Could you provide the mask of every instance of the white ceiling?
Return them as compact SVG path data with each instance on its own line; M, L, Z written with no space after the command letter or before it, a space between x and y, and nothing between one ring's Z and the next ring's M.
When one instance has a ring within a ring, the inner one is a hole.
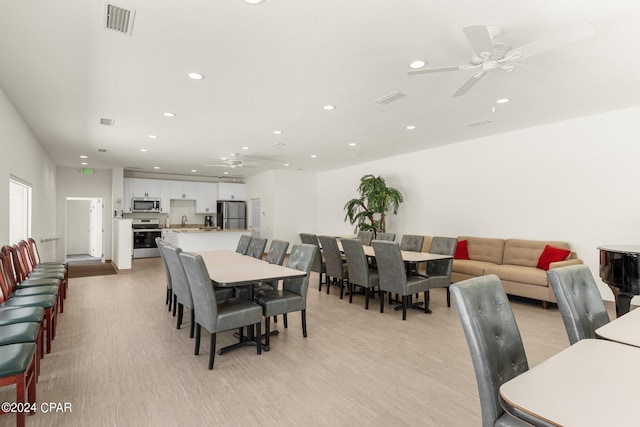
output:
M274 168L326 170L474 138L640 104L640 3L636 0L539 0L464 0L448 1L426 0L268 0L254 7L241 0L114 0L111 4L137 11L131 37L104 28L105 3L97 0L3 0L0 12L0 85L57 165L80 167L80 155L87 155L90 168L119 166L161 173L221 176L225 170L235 176L246 176ZM417 58L428 61L427 68L466 64L473 52L462 30L464 26L500 24L504 33L496 39L518 47L586 21L595 28L595 37L522 61L528 65L507 73L495 70L463 97L450 96L475 71L463 71L407 76L408 64ZM240 153L247 160L260 162L257 168L207 167L229 153ZM383 106L373 101L396 90L407 96ZM196 82L185 77L190 71L202 72L207 78ZM100 118L115 119L115 126L100 125ZM495 105L496 98L510 97L509 104ZM322 110L327 103L337 106L334 111ZM489 125L466 126L489 119ZM173 118L162 117L166 111L178 114Z

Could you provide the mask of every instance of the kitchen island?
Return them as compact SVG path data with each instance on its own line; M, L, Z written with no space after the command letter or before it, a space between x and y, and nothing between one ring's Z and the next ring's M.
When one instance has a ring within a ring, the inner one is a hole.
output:
M169 243L180 248L184 251L189 252L196 252L216 250L229 250L234 251L236 248L241 235L248 234L252 234L252 230L242 229L238 229L218 230L212 227L186 227L184 228L170 228L162 230L162 238Z

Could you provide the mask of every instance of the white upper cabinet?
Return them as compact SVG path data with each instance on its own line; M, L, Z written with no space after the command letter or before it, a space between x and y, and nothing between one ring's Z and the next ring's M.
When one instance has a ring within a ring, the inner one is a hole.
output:
M246 184L238 183L218 183L218 200L227 200L246 201Z
M196 183L187 181L166 181L169 186L169 198L173 200L196 200Z
M162 194L162 181L153 179L145 179L131 178L131 196L135 198L160 198Z
M218 186L216 183L199 182L195 183L196 203L196 213L203 214L215 214L217 205L216 205L218 197Z

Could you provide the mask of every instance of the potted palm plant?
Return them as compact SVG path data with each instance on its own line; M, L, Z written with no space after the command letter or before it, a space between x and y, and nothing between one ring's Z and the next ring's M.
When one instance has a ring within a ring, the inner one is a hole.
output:
M362 176L359 186L357 190L361 197L349 200L344 207L346 214L344 220L355 226L355 231L361 230L366 231L374 231L374 236L379 232L386 232L386 215L388 211L392 211L396 215L400 205L403 201L403 197L399 190L387 186L385 180L380 176L376 176L369 174Z

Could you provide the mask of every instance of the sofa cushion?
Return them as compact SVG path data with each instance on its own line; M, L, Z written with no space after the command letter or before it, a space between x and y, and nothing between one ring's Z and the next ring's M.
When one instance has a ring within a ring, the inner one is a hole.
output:
M504 256L501 264L510 265L516 265L536 268L539 259L546 245L550 245L557 248L570 250L568 243L556 241L544 241L517 239L506 239L504 247Z
M537 267L546 271L550 269L550 263L564 260L570 255L571 251L566 249L559 248L548 245L546 245L538 261Z
M484 275L485 268L489 267L496 266L496 264L484 261L455 259L454 258L452 267L452 271L459 273L475 276L480 276Z
M459 240L457 243L455 252L454 257L454 259L463 259L468 260L469 258L467 243L467 240Z
M547 287L548 283L546 271L535 267L531 267L505 264L503 265L487 266L484 270L484 274L496 274L501 280L529 284L539 286Z
M474 260L487 262L495 264L501 264L503 259L504 247L505 240L501 239L466 236L459 236L457 240L466 240L470 260Z

